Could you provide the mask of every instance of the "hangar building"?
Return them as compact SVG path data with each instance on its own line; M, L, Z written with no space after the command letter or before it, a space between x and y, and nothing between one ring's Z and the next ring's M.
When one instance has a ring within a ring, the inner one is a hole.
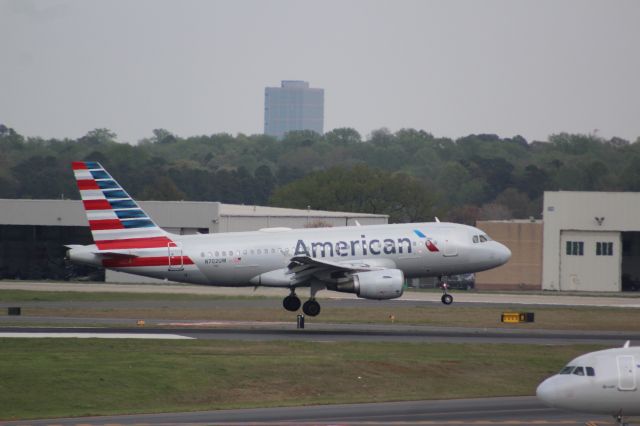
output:
M535 290L613 292L640 290L640 213L640 193L628 192L592 192L561 191L544 193L543 210L543 221L528 220L480 221L475 225L493 238L507 245L512 250L512 258L508 263L498 268L476 274L476 288L490 290Z
M543 273L542 286L543 290L579 291L607 291L636 290L640 287L640 194L632 192L582 192L562 191L544 193L544 228Z
M109 271L95 270L64 264L65 244L93 244L84 209L79 200L48 200L0 199L0 279L66 279L76 277L84 277L93 280L120 281L131 281L133 275ZM343 226L355 225L356 221L363 225L388 223L388 215L291 209L270 207L223 204L218 202L150 201L139 201L140 206L164 229L175 234L184 234L250 231L270 227L282 227L299 228L322 225ZM135 282L145 278L135 276Z

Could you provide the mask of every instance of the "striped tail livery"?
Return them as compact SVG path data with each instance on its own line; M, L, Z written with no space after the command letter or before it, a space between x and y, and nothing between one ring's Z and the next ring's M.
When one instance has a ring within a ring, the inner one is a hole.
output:
M183 256L180 242L174 241L177 236L169 234L158 226L140 207L107 171L97 162L73 162L72 167L95 245L91 250L83 250L74 245L76 258L81 255L92 264L98 263L105 267L162 278L166 278L165 271L181 272L185 270L185 266L194 264L188 256Z

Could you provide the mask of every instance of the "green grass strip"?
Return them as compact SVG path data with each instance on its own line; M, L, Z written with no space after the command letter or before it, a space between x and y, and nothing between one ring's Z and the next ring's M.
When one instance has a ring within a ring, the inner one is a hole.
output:
M598 348L587 345L565 346L539 346L484 344L366 343L191 341L69 339L0 339L0 420L153 412L159 412L298 405L521 395L532 395L538 382L556 371L574 356Z

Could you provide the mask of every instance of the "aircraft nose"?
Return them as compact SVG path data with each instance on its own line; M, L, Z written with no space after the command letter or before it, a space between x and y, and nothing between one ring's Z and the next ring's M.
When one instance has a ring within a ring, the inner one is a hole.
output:
M548 378L538 386L536 390L536 394L537 398L544 402L547 406L554 406L554 402L556 398L556 387L552 384Z
M504 264L510 259L512 254L509 248L504 245L500 243L496 243L497 245L496 249L495 250L495 257L497 261L498 261L500 265Z
M508 249L510 248L504 245L505 244L500 244L500 253L498 257L502 262L504 264L508 262L511 257L511 250Z

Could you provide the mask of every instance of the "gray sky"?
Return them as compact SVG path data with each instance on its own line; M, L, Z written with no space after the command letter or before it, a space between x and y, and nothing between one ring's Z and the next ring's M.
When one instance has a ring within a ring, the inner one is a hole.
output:
M351 126L365 136L377 128L388 127L392 132L404 127L423 129L437 136L459 137L472 133L496 133L504 137L520 134L530 140L545 140L551 134L563 131L625 137L633 142L640 134L640 1L480 0L460 1L242 1L143 0L133 1L0 0L0 122L28 136L77 138L93 128L106 127L118 133L120 141L134 142L151 134L153 128L165 128L181 136L223 132L252 134L263 132L264 87L278 85L283 78L305 80L325 90L325 130Z

